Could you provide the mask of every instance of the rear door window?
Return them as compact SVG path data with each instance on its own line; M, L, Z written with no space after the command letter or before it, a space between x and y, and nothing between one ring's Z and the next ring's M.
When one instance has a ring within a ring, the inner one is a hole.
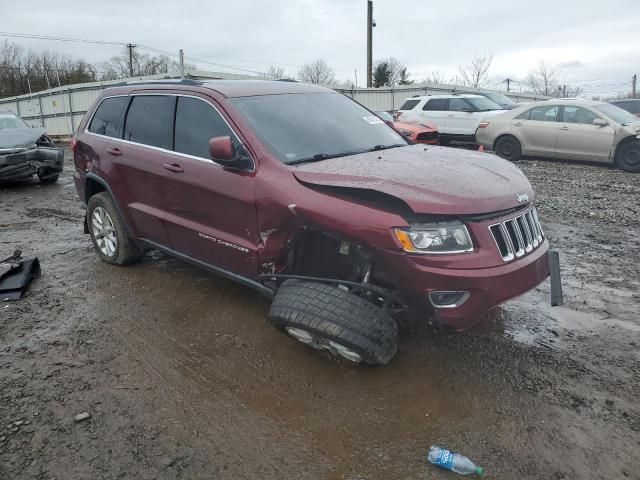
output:
M129 141L151 146L167 149L172 149L172 143L171 126L174 113L175 97L163 95L140 95L133 97L127 115L124 128L124 139Z
M400 109L401 110L411 110L421 101L419 100L407 100L402 106Z
M539 106L525 112L517 117L518 119L522 119L538 121L547 121L556 122L559 108L558 106Z
M128 96L105 98L100 104L95 113L88 128L89 132L116 138L122 138L122 114L129 100Z
M423 108L423 110L428 111L447 111L448 107L449 99L430 99Z
M175 144L174 151L202 158L209 159L209 140L214 137L229 136L233 139L235 138L230 128L218 112L207 102L195 98L185 97L179 97L176 110L175 127Z

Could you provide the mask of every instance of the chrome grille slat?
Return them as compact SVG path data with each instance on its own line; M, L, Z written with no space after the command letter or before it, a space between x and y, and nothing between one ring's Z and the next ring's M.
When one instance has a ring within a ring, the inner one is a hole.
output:
M491 225L489 228L503 261L507 262L516 258L520 258L532 252L543 243L544 235L542 228L539 222L535 207L532 207L524 213L513 218L507 219L499 223Z

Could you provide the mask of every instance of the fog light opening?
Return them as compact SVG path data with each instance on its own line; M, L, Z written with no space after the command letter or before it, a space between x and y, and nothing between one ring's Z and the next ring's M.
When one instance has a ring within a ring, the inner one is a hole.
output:
M432 305L436 308L456 308L460 306L470 297L470 293L466 291L435 291L429 293L429 299Z

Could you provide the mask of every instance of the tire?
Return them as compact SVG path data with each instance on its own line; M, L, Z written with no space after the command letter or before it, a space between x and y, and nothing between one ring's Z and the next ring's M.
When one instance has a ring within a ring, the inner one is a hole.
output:
M450 144L450 140L449 138L440 136L438 141L438 145L441 146L449 146Z
M521 158L522 152L521 144L517 138L511 135L506 135L499 138L495 145L495 151L498 156L505 159L513 162L517 161Z
M104 262L116 265L126 265L134 262L140 258L143 252L138 248L128 234L125 225L113 200L107 192L102 192L90 197L87 208L87 225L95 250Z
M640 172L640 140L632 140L634 141L629 141L620 146L616 153L615 160L617 167L628 172L636 173Z
M52 184L57 182L59 178L59 175L47 176L46 177L43 173L42 177L39 171L37 175L38 175L39 180L42 184L47 185Z
M324 349L353 363L386 364L395 356L398 344L398 330L396 322L381 309L368 301L336 286L317 282L296 280L287 280L280 287L276 294L269 313L269 322L294 338L316 349Z

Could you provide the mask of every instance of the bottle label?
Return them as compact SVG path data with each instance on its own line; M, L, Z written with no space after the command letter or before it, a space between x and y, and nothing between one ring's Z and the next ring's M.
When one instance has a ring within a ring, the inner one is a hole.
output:
M454 453L446 449L440 449L436 461L436 465L446 469L451 470L452 468Z

